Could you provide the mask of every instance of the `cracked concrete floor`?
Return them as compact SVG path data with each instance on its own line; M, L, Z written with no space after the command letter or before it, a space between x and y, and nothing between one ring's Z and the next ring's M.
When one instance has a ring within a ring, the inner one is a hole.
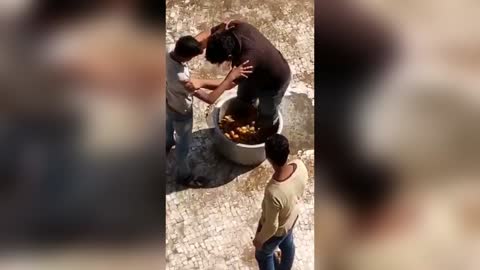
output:
M212 180L210 188L194 190L190 189L184 190L172 182L171 173L175 166L175 156L172 152L167 159L168 174L167 193L167 257L167 269L203 269L207 270L234 269L255 269L254 249L251 243L260 214L260 208L264 187L272 172L271 168L266 162L255 168L248 168L235 165L225 160L215 152L205 115L209 108L202 102L195 100L194 107L194 139L191 147L190 160L194 172L206 176ZM290 139L292 148L292 158L301 158L309 167L310 177L302 205L302 214L294 234L297 250L294 269L308 270L314 268L313 259L314 252L313 237L314 202L313 171L314 158L313 145L314 128L313 109L314 38L313 15L313 1L272 1L241 1L237 0L225 1L173 0L167 2L167 46L172 46L175 40L184 35L194 35L226 19L232 18L245 20L259 28L285 56L290 64L293 74L293 80L281 106L281 110L285 120L284 134ZM226 71L207 63L201 55L189 64L194 76L206 78L222 78Z

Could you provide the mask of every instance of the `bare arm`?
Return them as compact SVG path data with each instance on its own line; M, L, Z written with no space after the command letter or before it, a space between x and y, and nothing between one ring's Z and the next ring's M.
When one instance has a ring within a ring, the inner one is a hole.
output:
M220 96L227 90L231 89L235 84L235 80L241 77L247 77L251 72L251 66L244 66L249 62L247 61L241 65L237 67L232 68L230 72L225 79L221 82L219 86L209 93L202 89L195 88L191 81L185 82L185 86L187 90L193 92L194 96L209 104L215 103Z
M207 43L209 36L210 38L211 33L210 29L208 30L206 30L200 33L196 36L195 37L196 40L201 43L202 47L202 49L205 49L207 47Z
M223 80L217 79L218 80L200 79L191 79L191 83L192 83L195 89L204 88L210 90L214 90L219 87ZM233 89L233 84L232 87Z
M232 82L231 80L226 78L217 88L209 93L208 94L205 90L201 89L196 90L193 95L203 101L209 104L211 104L215 103L220 96L227 90L228 90Z
M207 30L203 31L196 36L195 35L196 40L200 42L202 45L202 49L205 49L207 46L208 38L214 33L220 31L224 31L234 27L233 20L229 20L222 23ZM234 21L237 22L239 21Z

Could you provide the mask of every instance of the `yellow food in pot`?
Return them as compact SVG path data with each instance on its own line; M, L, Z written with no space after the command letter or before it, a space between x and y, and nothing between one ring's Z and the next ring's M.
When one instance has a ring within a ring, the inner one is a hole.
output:
M235 119L230 115L225 115L219 122L219 127L227 138L236 143L253 144L257 144L261 143L265 141L263 137L265 136L258 132L259 129L255 127L255 121L251 121L252 119L251 117L246 119L245 118Z

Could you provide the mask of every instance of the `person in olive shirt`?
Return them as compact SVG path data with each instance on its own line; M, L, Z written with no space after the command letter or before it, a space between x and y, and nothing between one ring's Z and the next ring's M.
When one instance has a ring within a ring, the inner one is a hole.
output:
M308 177L308 172L306 167L301 160L295 160L290 163L287 162L290 151L288 139L282 135L277 134L268 138L265 144L265 149L267 158L275 171L271 179L266 186L264 198L262 205L262 215L256 235L253 241L256 251L255 257L261 270L285 269L286 270L291 269L294 260L295 252L295 248L293 240L293 228L298 219L300 210L298 204L304 192ZM274 252L277 247L281 250L281 257L277 260L274 259Z
M221 64L225 62L231 62L234 67L249 60L249 64L253 67L253 71L248 78L241 78L237 81L238 85L238 93L239 105L234 114L243 112L248 105L254 104L258 101L258 118L257 125L265 130L277 124L278 118L278 108L290 83L291 77L291 71L287 62L280 51L255 27L245 22L236 20L233 20L226 23L219 24L208 31L198 35L201 37L202 43L206 48L206 59L213 64Z

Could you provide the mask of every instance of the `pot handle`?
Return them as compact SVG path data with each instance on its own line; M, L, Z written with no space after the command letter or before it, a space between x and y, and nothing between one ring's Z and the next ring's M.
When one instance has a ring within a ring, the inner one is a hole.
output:
M205 111L205 116L207 124L209 128L215 128L216 124L215 122L219 123L217 122L221 119L215 119L219 114L220 107L218 106L219 102L220 104L224 101L233 97L236 97L236 90L235 92L227 94L225 94L219 98L216 102L210 105L208 105L206 110Z
M216 107L216 103L215 103L208 106L205 111L205 115L206 121L208 128L215 128L215 119L214 115L216 115L215 111L219 109L217 108Z

